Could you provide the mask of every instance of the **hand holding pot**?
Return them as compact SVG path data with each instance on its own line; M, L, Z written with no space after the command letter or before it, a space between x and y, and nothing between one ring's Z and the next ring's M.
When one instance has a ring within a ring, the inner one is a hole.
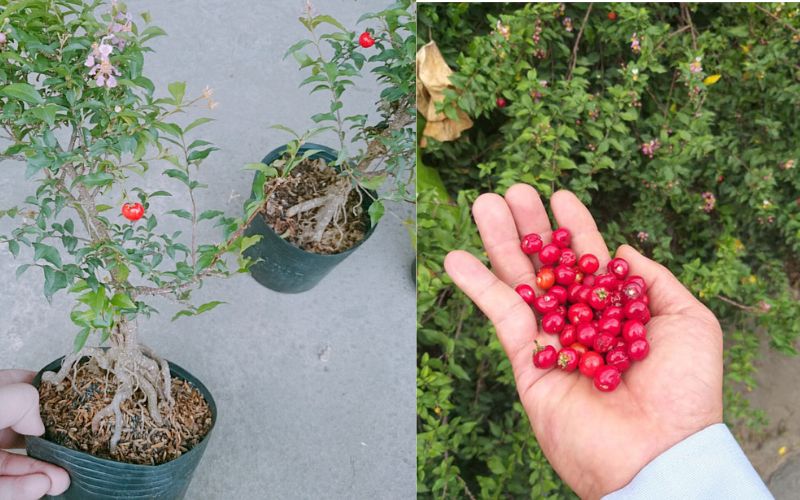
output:
M538 193L528 185L515 185L503 197L491 193L480 196L472 211L494 271L489 271L478 259L463 251L450 252L445 261L446 270L456 284L479 306L492 322L512 366L519 395L542 449L555 470L582 498L597 498L624 487L644 466L678 442L722 420L723 337L717 319L667 269L624 245L616 253L630 263L630 273L642 276L647 283L653 319L647 324L652 347L647 359L626 371L621 385L612 393L598 393L589 378L559 370L542 371L533 366L534 339L545 344L557 344L557 339L538 330L534 312L514 290L519 283L535 283L535 261L520 251L520 237L535 232L548 239L553 228ZM562 190L551 197L551 207L559 226L572 230L572 246L579 255L590 253L598 257L602 269L610 259L609 251L588 209L571 193Z
M30 383L36 373L22 370L0 370L0 448L24 448L23 435L41 435L46 430L39 414L39 400L37 391ZM70 484L68 473L59 467L24 456L10 453L0 450L0 500L24 500L40 498L46 494L55 495L63 493Z

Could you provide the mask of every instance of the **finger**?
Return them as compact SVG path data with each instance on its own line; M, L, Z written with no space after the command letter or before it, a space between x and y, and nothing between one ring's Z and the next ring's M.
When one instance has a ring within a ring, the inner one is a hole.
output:
M37 389L28 384L18 383L0 387L0 401L4 402L0 410L0 429L10 428L20 434L29 435L40 435L44 433L45 429L39 413L39 395Z
M47 480L47 486L44 491L34 498L39 498L45 494L54 495L58 495L62 493L69 487L70 481L69 476L66 471L61 468L54 465L25 456L0 451L0 478L11 476L20 478L24 477L39 476L44 476Z
M6 370L0 370L0 386L2 386L17 383L24 383L31 384L37 372L26 370L8 369Z
M550 201L553 212L559 227L567 228L571 234L571 246L578 256L589 253L594 254L598 259L602 269L610 259L609 252L603 238L598 229L593 217L589 211L577 197L569 191L561 190L552 195Z
M616 256L627 260L630 268L629 275L640 275L645 280L650 308L654 316L670 314L684 314L693 310L706 310L705 306L694 297L666 267L642 255L630 245L622 245L617 249Z
M43 474L31 474L31 475L15 477L14 476L4 477L0 476L0 500L35 500L40 498L47 494L51 487L49 478Z
M552 231L552 226L540 196L534 187L526 184L515 184L505 193L505 200L512 214L517 230L520 239L528 234L535 233L539 234L545 242L549 242ZM535 266L539 265L538 258L534 257L533 261Z
M4 429L0 431L0 449L7 449L24 448L25 444L24 437L18 434L11 429Z
M493 271L499 279L513 288L522 283L531 284L535 282L533 264L521 250L520 243L514 219L508 206L503 198L495 194L483 194L473 203L473 214L485 248L491 262Z

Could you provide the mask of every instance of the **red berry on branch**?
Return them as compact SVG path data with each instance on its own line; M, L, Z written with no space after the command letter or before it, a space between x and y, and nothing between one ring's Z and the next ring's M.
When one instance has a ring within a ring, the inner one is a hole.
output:
M371 33L366 31L360 35L358 40L360 45L364 48L369 48L371 47L376 43Z
M611 11L607 14L607 18L611 21L615 21L617 18L617 14L615 11Z
M507 105L507 101L503 97L499 97L496 99L496 103L497 107L502 108L503 108Z
M133 203L126 203L122 205L121 214L126 218L131 221L135 221L142 218L144 214L144 208L142 204L138 202Z

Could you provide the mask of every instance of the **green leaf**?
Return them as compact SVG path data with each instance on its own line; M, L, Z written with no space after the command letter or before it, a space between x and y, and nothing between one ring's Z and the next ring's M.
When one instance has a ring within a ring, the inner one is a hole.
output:
M178 104L182 103L183 98L185 94L186 86L186 82L173 82L168 85L168 89L170 93L175 100Z
M175 216L189 220L192 218L191 213L184 209L176 209L174 210L168 211L167 214L175 215Z
M114 176L112 174L103 172L94 173L85 175L79 177L76 181L90 187L108 185L112 184L114 180Z
M370 217L372 227L375 227L384 214L384 207L383 203L379 200L375 200L370 206L368 210Z
M329 15L319 15L313 18L312 22L313 28L321 24L326 23L334 26L342 31L349 31L337 20Z
M127 294L117 293L112 297L111 302L112 304L120 308L127 309L136 309L137 307L136 305Z
M52 296L60 289L66 288L67 284L66 274L49 266L44 266L42 269L45 277L44 294L49 303L52 301Z
M42 243L33 243L34 251L34 260L44 259L46 261L52 264L59 269L62 267L62 261L59 253L56 248Z
M198 220L199 221L205 220L208 219L212 219L224 214L224 212L219 210L206 210L199 215Z
M15 276L17 279L29 268L33 266L30 264L26 264L19 266L16 271Z
M197 308L196 314L201 314L201 313L209 311L221 304L225 304L227 302L217 301L210 301L212 302L205 303L201 305Z
M184 130L185 133L197 127L210 122L214 121L212 118L202 117L195 120L185 127ZM201 141L194 141L189 147L191 150L196 144L196 143ZM203 140L204 144L209 144Z
M156 197L167 197L172 196L172 194L166 191L160 190L149 194L148 196L149 198Z
M192 316L196 314L195 310L190 309L186 309L184 310L178 311L171 319L171 321L175 321L177 319L182 316Z
M13 98L18 99L31 104L40 104L44 102L44 100L35 87L26 83L15 83L4 86L0 91L0 95L4 95Z
M74 340L74 352L79 352L85 345L91 330L88 326L79 331Z
M284 54L283 59L285 59L290 55L306 46L312 42L311 40L305 39L292 45Z
M17 257L19 253L20 249L19 243L15 240L9 240L8 243L9 250L15 258L16 257Z
M205 159L210 153L219 149L215 147L210 147L205 149L192 151L188 156L188 161L191 163L200 160Z

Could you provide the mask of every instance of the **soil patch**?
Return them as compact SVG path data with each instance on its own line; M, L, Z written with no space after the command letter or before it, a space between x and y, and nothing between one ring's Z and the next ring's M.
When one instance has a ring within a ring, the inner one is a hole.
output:
M368 226L367 214L362 209L363 194L357 189L351 189L343 210L339 211L325 230L320 241L316 241L312 238L317 222L317 214L323 209L321 207L291 215L288 214L289 210L298 204L326 196L331 187L341 180L336 171L328 166L322 159L306 159L295 167L288 176L276 177L265 183L265 193L269 197L265 209L262 213L267 224L283 238L301 249L318 254L333 254L342 252L354 246L365 237Z
M79 369L64 380L61 391L51 384L42 383L39 389L41 414L46 428L45 438L50 441L100 457L133 464L157 465L177 458L201 441L211 428L212 415L207 403L200 392L188 382L176 378L172 378L172 395L176 403L171 413L166 402L161 403L160 407L163 423L159 426L153 421L148 412L143 391L137 390L132 398L121 405L123 416L123 430L121 439L114 454L110 454L109 443L114 429L114 419L113 415L102 420L98 434L92 431L91 422L95 414L112 402L116 383L106 381L106 373L90 361L82 365Z

